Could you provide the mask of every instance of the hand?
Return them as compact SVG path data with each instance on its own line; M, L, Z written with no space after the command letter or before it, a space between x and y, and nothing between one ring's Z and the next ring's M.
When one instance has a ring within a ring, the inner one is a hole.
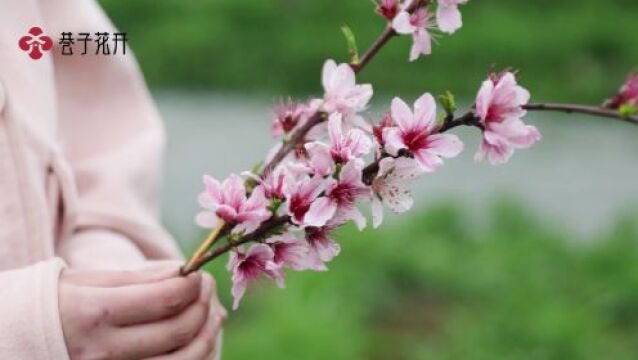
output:
M227 312L218 299L216 295L211 298L203 298L202 301L208 301L211 303L207 322L193 341L185 347L173 353L151 358L154 360L171 360L175 359L186 360L219 360L221 353L221 329L223 322L227 316ZM214 284L214 280L209 273L203 273L202 278L203 283ZM201 285L205 287L211 285Z
M186 277L177 277L177 269L173 267L168 271L78 271L68 270L62 274L59 287L59 306L62 325L71 359L145 359L149 358L166 360L189 359L206 359L215 349L215 340L220 330L223 317L219 310L215 309L216 316L211 316L211 298L216 294L211 276L196 273Z

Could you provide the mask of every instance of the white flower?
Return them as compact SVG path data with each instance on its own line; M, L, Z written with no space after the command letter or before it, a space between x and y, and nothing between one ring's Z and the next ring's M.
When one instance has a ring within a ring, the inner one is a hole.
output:
M402 213L409 210L413 204L413 200L409 188L410 183L424 172L415 159L402 157L398 158L386 157L379 162L379 171L377 177L373 180L372 187L374 194L372 202L372 208L373 226L376 228L381 225L383 218L383 203L387 204L394 213Z

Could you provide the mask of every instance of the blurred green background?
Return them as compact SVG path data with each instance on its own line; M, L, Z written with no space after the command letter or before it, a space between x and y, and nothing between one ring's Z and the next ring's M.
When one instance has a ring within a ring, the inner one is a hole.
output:
M288 276L286 290L272 290L272 284L249 293L239 311L233 313L226 332L225 353L228 359L287 359L306 360L327 359L342 360L363 359L378 360L447 359L452 360L531 359L637 359L638 353L638 227L634 216L620 219L614 229L585 246L570 244L567 237L549 229L515 202L499 199L489 210L490 220L479 233L465 220L468 214L447 202L394 226L358 233L352 226L338 235L343 246L342 255L332 262L328 273L293 273ZM217 274L224 274L223 263L211 268ZM227 277L221 276L220 288L228 289Z
M430 205L432 195L416 197L416 204L429 203L377 230L358 233L349 226L336 236L344 248L327 273L289 273L286 290L279 290L267 282L248 292L240 310L232 313L225 330L225 359L363 360L478 359L638 359L638 225L635 212L625 210L636 207L634 180L621 174L635 174L637 145L628 128L595 127L547 124L555 118L548 116L541 129L547 138L533 150L517 153L511 165L487 170L495 177L488 177L471 163L472 148L459 166L450 164L423 183L435 183L440 200ZM247 168L267 150L268 102L280 95L310 96L320 93L319 72L326 57L346 61L346 46L339 29L345 23L355 31L362 51L384 27L370 0L100 0L116 25L126 33L169 126L169 146L165 198L165 221L190 253L196 237L191 219L197 206L180 207L200 191L200 173L211 171L218 177ZM627 73L638 64L638 0L472 0L462 8L465 25L455 36L441 36L432 56L411 64L407 61L410 39L393 40L360 76L361 81L371 82L382 97L452 90L462 99L471 100L492 63L521 69L521 80L537 100L569 101L597 103L615 91ZM555 198L531 209L525 199L494 197L469 207L471 195L492 187L496 192L518 183L531 198ZM212 266L223 302L230 305L228 277L222 261ZM608 227L599 227L595 211L579 218L579 210L592 207L619 213ZM574 213L576 228L590 224L596 229L582 233L561 227L563 207ZM247 143L245 152L235 152L232 162L214 155L238 142Z
M305 94L319 91L318 76L321 65L326 58L347 61L345 42L340 31L340 25L347 24L355 31L361 51L377 36L384 25L384 20L371 12L373 7L371 0L145 0L129 1L101 0L118 27L130 34L131 42L151 86L155 88L209 89L266 94ZM636 37L638 2L634 0L481 0L470 2L462 8L465 26L453 36L440 36L433 55L412 64L406 62L411 39L405 38L392 42L361 76L362 80L371 82L377 91L387 94L453 91L465 98L473 96L491 65L521 69L522 81L538 99L597 101L615 90L628 72L638 64L638 41Z

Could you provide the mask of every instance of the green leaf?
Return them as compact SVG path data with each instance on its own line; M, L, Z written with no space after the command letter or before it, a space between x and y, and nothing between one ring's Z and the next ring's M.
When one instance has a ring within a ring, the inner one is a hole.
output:
M445 93L438 96L439 103L441 104L445 111L447 115L453 115L457 108L454 95L449 90L445 92Z
M359 54L355 36L353 32L349 26L345 25L341 27L342 33L343 33L347 43L350 60L352 64L359 64Z
M619 113L621 117L627 118L632 117L638 115L638 109L635 105L628 103L627 104L623 104L618 110Z

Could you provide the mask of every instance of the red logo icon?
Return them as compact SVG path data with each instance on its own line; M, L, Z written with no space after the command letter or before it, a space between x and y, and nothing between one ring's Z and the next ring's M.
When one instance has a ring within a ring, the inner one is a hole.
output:
M36 60L41 58L44 52L51 50L53 43L52 39L48 36L43 34L42 28L35 26L30 29L27 35L23 36L19 41L19 45L20 49L28 53L28 54L32 59Z

